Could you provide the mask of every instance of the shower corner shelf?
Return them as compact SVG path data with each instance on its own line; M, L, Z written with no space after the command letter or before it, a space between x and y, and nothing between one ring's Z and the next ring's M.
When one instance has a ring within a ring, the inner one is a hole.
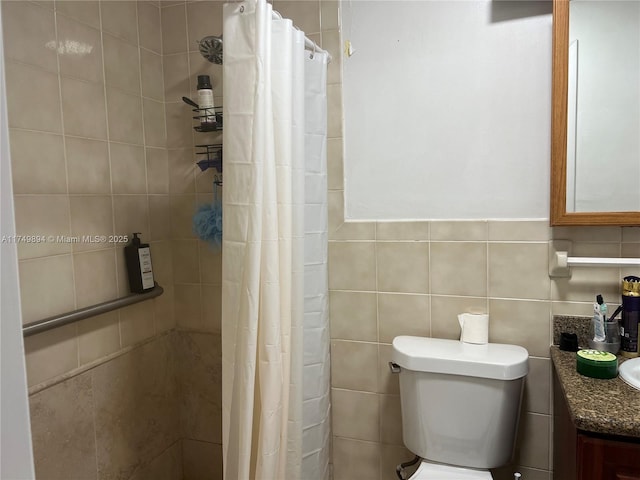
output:
M209 122L203 122L203 119L206 120L214 115L207 111L212 109L195 108L191 110L196 113L192 118L198 121L198 125L193 127L196 132L211 132L222 131L223 127L223 119L222 106L214 108L215 114L215 121Z

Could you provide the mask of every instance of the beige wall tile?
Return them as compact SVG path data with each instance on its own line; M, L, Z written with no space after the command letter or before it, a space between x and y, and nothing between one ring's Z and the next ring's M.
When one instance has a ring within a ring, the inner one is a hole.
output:
M167 139L167 148L191 148L193 145L193 132L192 127L193 123L192 114L190 107L182 102L178 103L166 103L165 107Z
M71 245L74 252L108 248L114 244L109 241L109 236L113 235L113 214L111 196L69 196L71 216L71 235L75 237L79 237L80 241ZM90 240L83 240L85 236L95 237L98 236L105 236L106 240L102 242L94 242Z
M331 0L321 0L320 4L321 18L321 27L322 31L329 30L334 30L339 29L340 25L339 10L339 2Z
M199 285L184 285L174 284L175 300L175 310L176 324L180 327L201 331L206 330L206 326L202 319L202 312L201 291Z
M114 194L142 194L147 192L146 187L147 178L146 177L145 152L142 146L110 142L111 175L112 181L112 190Z
M548 243L489 243L489 263L488 267L489 279L489 296L494 297L517 298L525 298L545 300L550 299L550 281L548 275Z
M10 136L13 188L14 194L42 194L67 193L66 167L65 162L63 136L41 132L11 129ZM47 153L47 161L43 163L42 158L43 151Z
M69 253L72 245L61 240L56 237L68 237L70 233L69 202L67 196L53 195L45 195L29 196L17 195L14 199L14 204L16 228L16 234L23 236L33 236L41 238L32 242L18 242L18 257L22 259Z
M551 239L551 229L547 220L539 221L488 221L489 241L547 241Z
M166 240L170 240L170 225L167 220L170 210L170 199L168 195L150 195L148 199L149 203L150 241Z
M342 58L341 51L342 45L339 30L326 30L322 32L322 48L327 51L332 56L332 60L329 64L327 70L327 84L341 84L342 80Z
M171 227L171 232L172 238L195 238L195 235L192 230L192 218L196 210L195 195L173 195L170 197L171 211L171 215L170 219Z
M61 479L66 478L80 478L88 480L97 480L96 459L95 430L93 420L93 398L90 374L85 373L37 393L30 397L30 412L35 471L37 478Z
M330 219L329 228L329 240L373 240L375 237L375 224L372 222L344 222L340 221L337 225L332 226L333 221Z
M430 242L431 293L438 294L474 296L487 296L487 248L486 243L474 242Z
M164 103L145 98L144 97L143 102L144 136L146 146L165 147L166 143L165 116L164 109Z
M331 343L331 362L332 386L336 388L374 392L378 390L377 373L370 366L378 364L378 348L376 344L372 343L332 340Z
M174 239L172 242L172 252L174 280L177 283L187 283L194 284L200 282L200 274L199 263L198 244L196 239Z
M552 315L574 315L591 317L593 313L593 302L570 302L552 301Z
M294 24L308 35L315 33L320 32L320 0L293 1L274 0L274 9L281 13L283 17L292 19Z
M375 441L379 441L380 435L380 413L377 395L378 394L333 388L331 392L332 432L334 436L363 440Z
M342 114L342 92L341 85L327 85L327 109L328 115L327 138L343 137Z
M128 235L130 238L134 232L140 232L144 244L150 237L148 200L146 195L115 195L113 197L115 230L115 234L120 235Z
M552 238L555 239L570 240L574 242L610 242L617 243L621 241L622 231L622 227L590 227L592 226L580 227L552 227Z
M25 338L25 348L27 381L29 386L33 386L72 370L78 367L78 344L76 336L76 325L71 324Z
M518 449L519 453L518 457L520 465L527 467L542 469L550 469L550 464L549 445L550 431L552 418L547 415L542 415L530 413L521 416L521 422L519 428Z
M202 284L217 285L222 285L222 252L220 248L213 247L210 244L203 241L199 241L199 255L201 278Z
M56 12L58 16L61 14L72 19L79 21L97 29L101 29L100 20L99 1L85 0L81 2L74 0L56 0L55 4Z
M200 2L193 2L187 3L188 45L188 51L198 51L198 42L206 36L213 35L221 35L223 27L222 22L222 9L223 3L216 1L204 1Z
M140 78L140 59L137 44L132 44L115 37L107 34L103 34L104 54L104 61L105 77L107 86L120 88L134 94L139 95L141 91Z
M343 151L343 142L341 138L327 139L327 172L328 190L342 190L344 187Z
M75 288L78 308L93 305L117 298L118 296L116 278L116 262L114 249L107 249L98 251L74 254L74 274Z
M109 135L109 139L114 141L142 145L143 141L142 106L142 101L141 97L132 95L116 89L107 87L107 102Z
M60 74L99 83L103 83L103 66L101 31L63 16L56 16L58 39L58 57L60 68Z
M188 54L186 52L182 53L169 55L163 57L164 94L168 101L174 102L181 101L182 96L191 96L189 82L189 73ZM185 104L183 106L184 109L192 108ZM197 104L198 98L192 98Z
M216 334L189 332L180 331L174 336L177 365L178 370L181 374L178 381L181 405L181 434L183 438L217 443L222 444L222 396L220 387L222 371L221 362L221 336Z
M429 293L429 244L425 242L377 242L376 247L377 277L377 290L383 292L424 293Z
M354 340L376 342L378 338L377 327L377 298L376 293L333 291L329 291L329 301L330 309L329 317L331 324L331 339Z
M622 227L622 242L631 242L640 243L640 227Z
M70 135L100 139L107 139L104 95L104 88L102 84L93 83L66 77L61 77L62 106L64 118L64 131L66 135Z
M76 194L98 194L111 192L111 179L108 147L107 142L66 136L65 139L67 163L67 171L69 186L69 193Z
M367 479L378 479L380 472L379 465L381 448L379 443L375 442L368 442L338 437L334 437L333 442L333 476L334 480L348 480L356 478Z
M378 393L399 394L399 376L396 374L392 374L389 367L389 362L392 362L393 348L391 344L378 344L378 363L377 367L378 385Z
M182 478L182 448L181 441L177 441L158 456L154 458L151 462L135 472L130 478L130 480L144 480L148 479L161 480L172 480Z
M402 426L401 403L399 395L379 395L380 411L380 442L384 444L403 445Z
M526 378L523 408L529 412L544 414L549 415L551 412L550 400L551 380L551 363L550 359L534 358L529 358L529 372Z
M134 345L152 337L155 333L154 320L154 310L152 302L141 302L124 308L120 310L120 331L122 346Z
M62 132L62 123L58 75L26 65L13 63L7 60L5 67L7 98L7 103L9 126L20 128L58 133ZM38 96L33 94L33 78L38 78Z
M488 229L487 222L483 221L431 221L431 240L436 241L480 241L487 240L488 236Z
M159 101L164 101L163 61L162 56L144 49L140 49L140 60L142 96Z
M489 342L520 345L526 348L531 356L549 358L549 347L551 340L549 331L550 315L550 302L519 300L504 300L490 299L489 306L490 323L489 328Z
M28 63L53 72L58 72L55 43L55 24L53 11L33 3L32 2L2 2L4 44L5 54L7 59Z
M221 313L222 297L221 286L217 285L201 285L202 317L202 322L204 326L204 331L216 333L221 333Z
M329 242L328 250L329 260L329 288L339 290L352 290L371 291L375 290L376 279L375 276L375 244L372 242Z
M430 300L428 295L392 294L378 293L379 341L385 343L391 343L395 337L400 335L429 336L430 330Z
M175 364L173 357L170 338L165 335L93 369L93 386L95 409L94 420L96 427L97 463L99 478L131 477L136 470L147 464L176 442L179 437L178 401Z
M150 2L138 1L136 3L137 7L139 39L140 46L152 51L158 54L162 54L162 43L161 20L159 7Z
M172 329L176 326L174 311L174 292L172 284L163 284L164 294L154 299L153 301L154 311L154 321L157 334Z
M184 478L191 480L222 480L222 446L218 444L187 439L182 440L183 456Z
M73 271L71 255L60 255L22 261L19 262L20 291L23 323L26 323L43 319L53 315L67 312L75 309L75 301L73 285Z
M163 8L161 15L161 24L163 51L163 55L186 52L187 48L186 17L186 12L185 3L177 5Z
M431 336L435 338L460 339L461 331L457 316L461 313L484 313L488 312L488 302L486 297L465 297L441 296L431 295Z
M376 240L380 241L397 240L412 241L429 240L430 223L420 221L412 222L406 221L408 222L376 222Z
M162 148L145 147L147 175L147 189L150 194L164 194L169 193L169 172L168 153L166 149Z
M78 322L77 327L79 355L80 366L93 362L118 351L120 347L119 316L118 311L113 311Z
M137 24L137 10L135 1L101 1L100 4L101 9L102 29L107 32L115 36L137 45L138 41Z

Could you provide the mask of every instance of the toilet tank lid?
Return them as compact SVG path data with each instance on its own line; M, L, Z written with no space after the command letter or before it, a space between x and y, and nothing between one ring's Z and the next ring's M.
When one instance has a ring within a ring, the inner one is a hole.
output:
M455 340L408 336L398 336L393 339L393 361L401 367L409 370L505 380L511 380L524 377L528 372L528 351L523 347L514 345L490 343L482 345L470 344Z

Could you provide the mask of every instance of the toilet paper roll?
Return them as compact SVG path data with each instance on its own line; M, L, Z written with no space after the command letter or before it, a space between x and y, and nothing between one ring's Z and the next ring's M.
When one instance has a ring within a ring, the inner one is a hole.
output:
M463 313L458 315L458 319L461 327L461 335L460 340L465 343L482 344L488 343L488 338L489 316L485 314Z

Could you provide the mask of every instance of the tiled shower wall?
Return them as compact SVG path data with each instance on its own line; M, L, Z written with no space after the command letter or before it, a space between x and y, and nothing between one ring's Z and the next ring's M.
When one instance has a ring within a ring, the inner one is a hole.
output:
M184 479L215 478L220 475L220 384L219 290L220 258L202 246L202 282L193 276L191 218L195 204L195 190L186 187L196 179L189 107L173 102L176 93L190 97L188 71L181 70L174 54L186 48L187 12L190 33L215 16L219 2L200 2L196 8L185 2L160 2L90 1L6 1L2 1L14 191L18 235L70 236L83 235L128 235L137 230L151 245L155 277L166 293L156 299L30 337L25 342L37 478L133 478ZM58 241L19 245L23 321L28 322L128 294L121 243L71 243Z

